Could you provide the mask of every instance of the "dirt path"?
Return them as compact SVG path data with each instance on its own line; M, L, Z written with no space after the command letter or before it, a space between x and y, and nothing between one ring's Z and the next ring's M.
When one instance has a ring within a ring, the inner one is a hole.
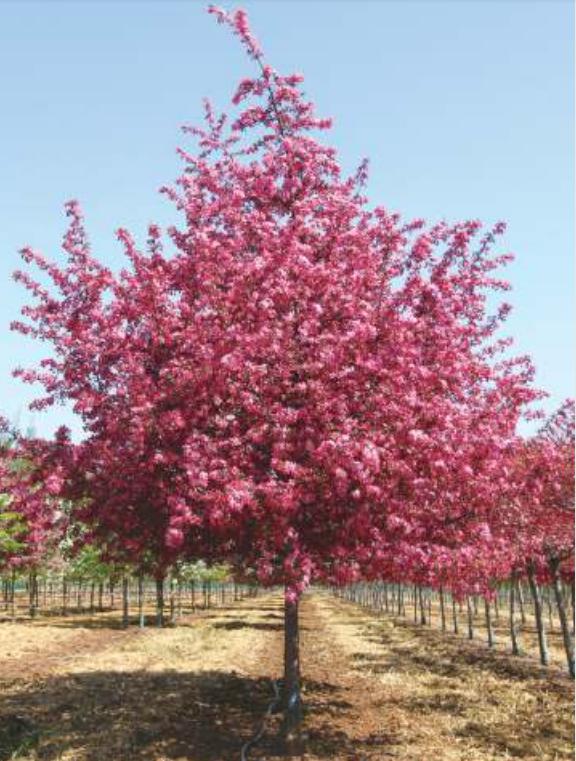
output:
M136 630L66 629L66 635L49 642L44 624L32 624L40 639L11 646L24 655L32 644L36 648L30 665L16 674L0 667L0 761L17 758L27 761L239 761L241 745L253 735L272 696L271 678L280 677L282 654L282 596L269 594L184 619L177 628ZM308 746L306 761L510 761L562 761L572 758L571 684L567 678L544 674L530 662L515 660L411 624L373 616L326 594L312 593L303 599L301 625L303 680ZM250 761L279 759L281 754L276 738L280 717L271 717L264 740L250 753Z

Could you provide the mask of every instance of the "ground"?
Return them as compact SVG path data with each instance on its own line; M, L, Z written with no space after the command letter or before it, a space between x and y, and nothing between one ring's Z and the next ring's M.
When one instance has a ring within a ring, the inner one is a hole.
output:
M282 644L281 595L270 593L183 617L176 628L119 629L118 612L62 617L42 617L35 622L0 623L0 761L16 758L31 761L230 761L240 758L240 747L256 732L273 696L272 679L281 676ZM479 644L404 620L375 615L320 591L306 595L302 604L302 661L306 711L307 761L429 761L505 761L560 761L573 758L572 684L560 669L542 670L532 657L513 658L502 651L493 653ZM249 751L249 759L274 759L281 755L275 738L280 716L270 716L262 742Z

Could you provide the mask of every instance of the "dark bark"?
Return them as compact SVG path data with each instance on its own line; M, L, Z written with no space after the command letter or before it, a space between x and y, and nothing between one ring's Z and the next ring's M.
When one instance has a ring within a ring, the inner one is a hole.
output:
M129 624L129 581L127 575L123 575L122 580L122 624L123 628L127 628Z
M35 618L37 613L37 595L38 589L37 574L36 570L31 570L29 576L29 613L31 618Z
M527 623L524 601L524 597L521 579L517 577L516 583L518 600L520 611L521 618L521 622L523 626Z
M143 576L141 572L138 576L138 605L139 627L144 629L145 625L144 604L144 589Z
M440 609L441 617L441 629L444 633L446 630L446 621L445 604L445 600L444 591L443 587L440 587L439 590Z
M164 577L160 577L156 579L156 624L159 628L164 626Z
M287 756L292 757L302 755L303 747L301 727L302 719L302 711L300 681L299 634L299 604L297 600L293 601L285 599L284 614L284 632L285 636L284 659L284 673L283 696L284 711L283 734Z
M426 625L426 611L424 603L422 587L418 586L418 598L420 613L420 625Z
M568 668L570 676L574 679L575 673L574 644L570 630L566 608L563 596L559 572L559 560L555 558L550 558L549 565L552 576L552 584L559 616Z
M520 649L518 637L518 632L515 617L516 587L516 579L512 578L510 586L509 597L509 614L510 632L512 647L512 655L520 655Z
M169 586L169 620L171 625L175 624L176 620L175 592L175 582L173 577L170 577Z
M542 601L541 592L535 576L534 567L530 562L527 567L527 573L531 592L533 599L540 656L541 665L549 665L549 656L545 625L543 615Z
M495 641L494 634L491 617L491 608L490 603L488 599L484 599L485 613L485 617L487 637L487 643L489 648L494 647Z
M453 630L455 634L459 634L458 614L456 608L456 601L452 593L452 608L453 626Z
M466 597L467 610L468 632L468 637L471 641L474 637L474 621L472 604L470 596Z
M11 616L11 620L15 623L17 618L16 601L15 589L16 585L16 571L12 570L11 578L10 583L10 596Z
M571 592L570 600L571 602L571 631L573 636L575 635L576 623L576 618L575 599L576 587L575 580L573 577L570 584Z

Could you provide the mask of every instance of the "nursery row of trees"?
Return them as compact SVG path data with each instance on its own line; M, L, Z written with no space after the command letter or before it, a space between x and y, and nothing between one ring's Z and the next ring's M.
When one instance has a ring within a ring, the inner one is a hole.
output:
M134 574L133 569L101 563L95 549L87 546L68 562L63 562L61 553L46 562L29 568L13 566L0 575L0 609L13 622L23 615L33 618L40 614L59 615L108 612L120 609L122 613L122 626L127 627L131 622L131 614L137 614L137 622L142 628L151 617L159 627L166 623L175 624L182 615L241 600L258 592L255 583L239 583L229 579L228 569L224 566L207 567L203 562L177 564L166 578L149 578L142 573Z
M498 583L524 573L544 584L571 575L573 559L573 406L568 402L530 440L518 436L518 424L544 394L533 387L534 370L528 357L513 357L498 331L510 308L506 302L490 311L496 294L509 288L496 271L512 257L493 253L505 225L484 229L478 221L427 226L423 220L407 222L385 208L367 204L365 163L351 178L343 176L334 151L319 140L331 122L317 117L301 89L301 75L282 76L267 64L241 10L231 15L212 7L217 20L231 27L258 68L256 77L242 80L232 100L238 111L231 122L206 103L204 127L184 127L199 142L196 154L179 149L185 168L173 187L162 189L181 215L183 225L163 231L151 224L144 249L122 228L117 233L126 255L125 267L112 271L92 255L78 202L67 204L70 225L64 239L65 263L58 264L28 247L21 252L26 263L40 268L35 279L28 268L15 274L34 298L13 328L52 347L38 368L16 371L25 382L38 382L46 389L35 408L66 401L83 421L85 439L75 444L63 427L51 441L18 437L4 450L1 475L4 500L1 541L3 568L31 568L41 562L46 547L72 523L84 527L72 539L72 548L97 547L102 562L122 565L160 580L181 562L227 563L233 575L285 586L285 730L288 752L298 752L300 712L297 600L312 580L340 585L365 580L411 583L449 590L458 598L472 594L491 598Z
M547 633L559 629L570 676L574 679L574 579L570 584L564 583L551 571L552 583L548 586L541 586L535 576L527 574L526 580L516 575L506 582L494 587L492 595L481 598L476 595L457 596L444 587L435 588L425 588L416 584L408 586L401 583L392 584L379 582L359 583L334 589L334 593L341 598L377 612L405 618L413 617L414 623L431 626L433 617L437 617L441 632L458 634L465 628L468 639L474 640L477 620L481 616L487 646L492 649L496 644L495 624L501 626L504 619L511 652L515 657L524 653L522 643L523 631L533 623L537 638L540 662L544 667L550 664L550 655Z

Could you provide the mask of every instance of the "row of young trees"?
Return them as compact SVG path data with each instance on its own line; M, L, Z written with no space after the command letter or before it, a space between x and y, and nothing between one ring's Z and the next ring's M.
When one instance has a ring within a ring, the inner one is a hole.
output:
M417 624L432 626L432 622L435 617L442 632L465 633L470 640L475 640L478 616L481 620L487 646L493 649L497 641L495 630L496 626L502 627L510 644L510 652L517 657L525 652L522 642L525 631L535 631L541 665L548 666L551 661L547 635L556 628L560 630L569 673L574 679L574 583L563 583L559 580L546 585L516 575L508 581L495 586L492 597L471 595L460 597L443 587L431 588L400 583L364 582L333 589L336 596L378 613L410 619Z
M126 255L126 266L114 272L92 255L77 202L67 204L70 225L62 244L68 259L61 265L26 247L22 258L41 269L36 280L27 270L15 274L36 298L13 328L52 347L39 368L16 371L25 382L40 382L47 393L33 404L39 409L59 401L71 403L84 424L85 438L75 445L63 427L52 441L20 440L5 453L2 475L10 509L23 523L18 551L4 551L4 564L33 564L47 541L71 519L85 527L75 544L97 547L103 562L131 566L160 580L180 561L226 562L239 579L252 572L262 585L285 585L284 726L288 753L299 752L301 711L298 642L298 600L311 581L341 584L362 580L407 581L490 598L498 581L526 572L534 578L571 574L573 558L573 406L567 403L530 441L518 437L518 424L542 394L532 386L534 370L528 357L512 357L498 331L510 308L506 303L490 312L493 294L509 288L496 271L512 257L492 253L505 225L484 230L478 221L428 226L422 219L408 222L365 198L366 164L351 177L343 177L335 152L319 139L331 122L317 117L301 89L301 75L282 76L267 64L241 10L231 14L211 8L218 21L231 27L258 68L257 76L241 81L232 102L239 109L232 120L206 103L204 127L184 127L199 143L195 154L179 149L185 167L174 186L162 189L181 214L182 225L163 231L151 224L144 251L124 228L117 233ZM15 469L15 458L28 464Z
M166 621L175 625L182 615L241 600L257 593L257 584L231 581L226 566L207 567L202 561L195 563L178 563L165 579L150 578L128 567L102 563L95 548L85 547L66 562L61 552L31 566L5 564L0 571L0 617L15 622L25 615L34 618L39 615L60 615L109 612L120 609L122 613L122 627L128 627L135 615L140 628L153 619L157 626L164 626Z

